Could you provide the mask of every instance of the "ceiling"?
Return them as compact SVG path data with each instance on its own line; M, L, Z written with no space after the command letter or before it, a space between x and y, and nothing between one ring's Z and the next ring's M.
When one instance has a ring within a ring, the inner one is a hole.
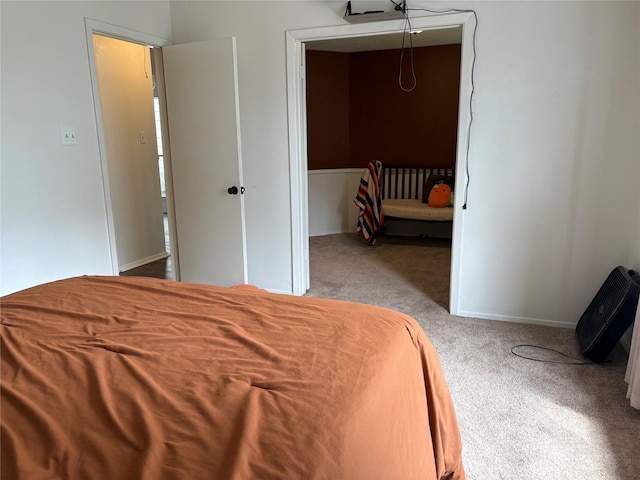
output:
M337 52L342 52L346 53L379 50L399 49L402 47L403 33L380 34L365 36L349 37L305 42L305 48L308 50L313 50ZM411 34L411 41L414 47L432 46L454 44L461 44L462 36L462 27L458 27L431 29L420 32ZM411 46L408 33L405 39L405 48Z

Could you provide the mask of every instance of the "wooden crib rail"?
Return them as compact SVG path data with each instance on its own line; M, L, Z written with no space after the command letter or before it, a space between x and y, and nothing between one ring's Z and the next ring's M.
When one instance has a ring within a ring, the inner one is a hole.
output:
M454 168L408 167L383 166L380 183L382 199L407 199L422 200L423 188L428 175L433 174L452 176L454 175Z

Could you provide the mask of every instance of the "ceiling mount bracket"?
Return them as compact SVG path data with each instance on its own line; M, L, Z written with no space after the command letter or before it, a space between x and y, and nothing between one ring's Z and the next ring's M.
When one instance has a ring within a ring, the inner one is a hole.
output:
M363 13L352 13L351 1L348 1L344 16L345 20L350 23L361 23L382 21L402 19L405 17L406 9L406 0L404 0L400 3L396 4L394 10L389 12L379 11L366 11Z

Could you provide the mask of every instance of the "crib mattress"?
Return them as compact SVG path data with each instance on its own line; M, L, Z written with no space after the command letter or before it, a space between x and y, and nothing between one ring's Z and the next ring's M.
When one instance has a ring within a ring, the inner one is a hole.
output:
M407 199L386 199L382 201L382 207L385 217L391 217L416 220L439 221L453 221L453 207L435 208L431 207L427 204L423 203L419 200Z

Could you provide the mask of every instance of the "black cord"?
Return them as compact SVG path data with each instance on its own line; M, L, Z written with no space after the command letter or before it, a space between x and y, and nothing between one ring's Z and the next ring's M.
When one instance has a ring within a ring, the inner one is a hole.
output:
M404 38L407 22L410 28L409 11L422 11L438 15L454 13L472 13L475 20L472 36L472 44L473 56L471 68L471 90L469 99L470 121L469 119L465 161L466 165L466 184L464 190L464 200L462 209L467 210L469 183L470 185L469 160L471 134L471 130L474 118L473 105L473 98L475 90L475 74L476 52L476 42L478 23L478 17L476 11L471 9L459 9L453 8L441 10L436 10L424 8L406 8L404 13L406 18L405 27L405 31L403 31L403 36L402 51L404 50ZM390 0L397 8L399 6L392 0ZM402 65L402 53L401 54L401 67ZM404 91L402 84L400 86ZM415 88L415 82L413 88Z
M394 8L396 11L400 11L404 13L405 13L406 5L406 0L402 0L404 1L401 3L397 3L393 0L390 0L393 5L394 3Z
M528 344L519 344L521 345L516 345L511 348L511 353L519 357L524 359L546 363L568 364L579 365L589 365L594 364L597 362L589 361L585 361L579 358L571 356L557 350L546 347L536 345ZM525 347L536 348L545 350L553 352L576 361L558 361L541 359L530 357L518 353L514 350L521 347Z
M417 80L415 72L414 64L413 47L413 41L411 31L411 26L409 16L407 13L405 16L405 25L404 23L402 42L400 57L399 74L398 81L400 89L405 92L411 92L416 88L417 84ZM413 81L412 87L408 88L404 87L402 78L403 76L403 62L405 46L405 39L407 32L407 26L408 26L410 49L410 60L411 70Z

